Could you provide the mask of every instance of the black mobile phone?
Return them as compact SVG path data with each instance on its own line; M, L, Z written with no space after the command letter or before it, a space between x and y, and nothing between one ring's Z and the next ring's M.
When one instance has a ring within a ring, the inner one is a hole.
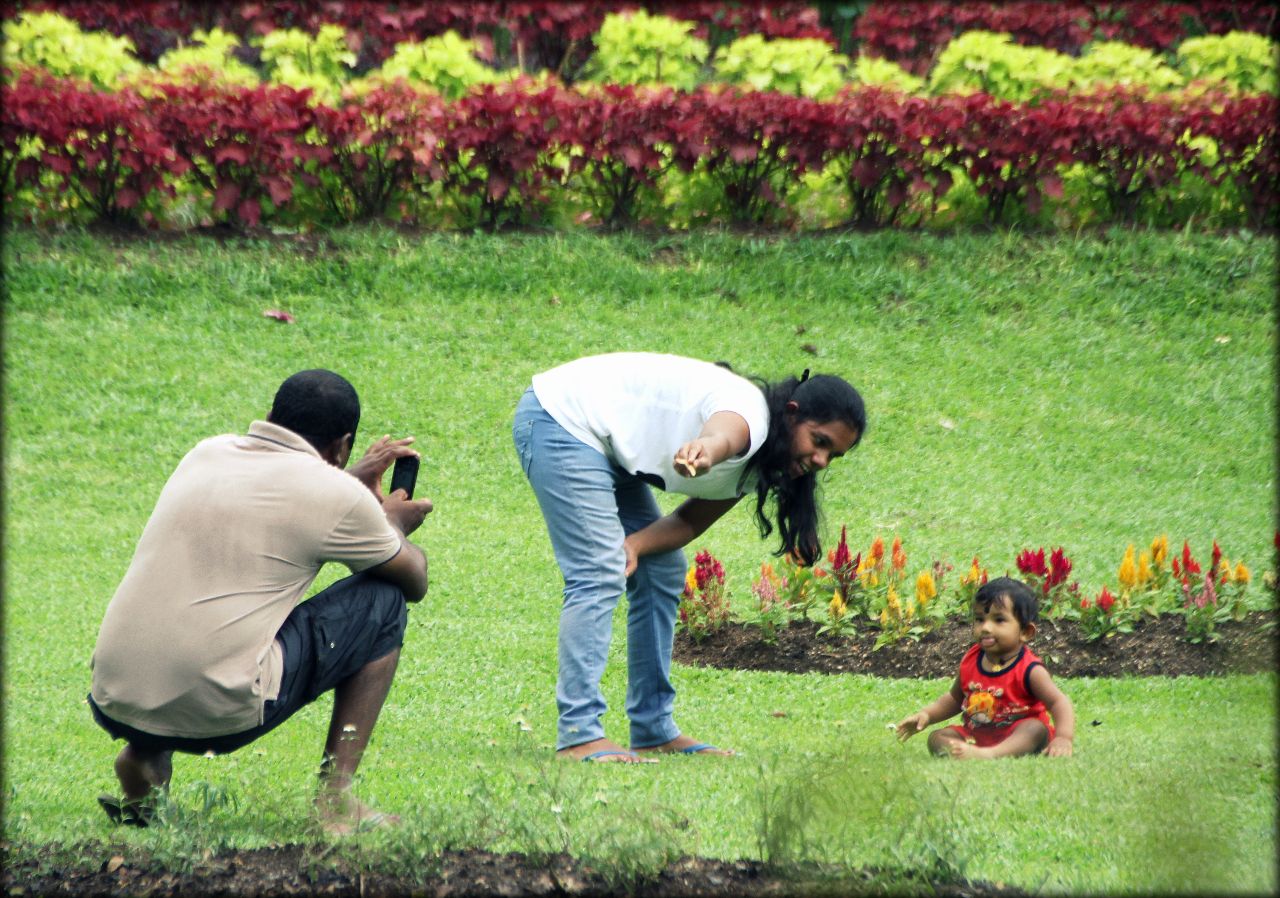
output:
M396 459L391 480L390 491L393 492L398 489L404 489L410 500L413 496L420 465L420 458L416 456L403 456Z

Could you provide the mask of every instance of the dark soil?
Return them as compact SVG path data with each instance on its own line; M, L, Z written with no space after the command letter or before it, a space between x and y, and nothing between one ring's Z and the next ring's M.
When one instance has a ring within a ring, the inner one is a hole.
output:
M70 864L55 860L52 852L13 851L6 844L0 889L5 896L182 896L186 898L293 895L358 896L450 896L476 898L503 896L708 896L712 898L902 894L904 890L952 898L1011 898L1029 893L1000 884L967 882L908 882L871 870L774 870L758 862L687 858L670 866L654 879L620 884L564 855L543 859L473 850L450 852L411 876L363 871L342 860L318 861L313 849L294 845L213 856L189 872L169 871L141 857L121 855ZM1276 670L1275 611L1252 613L1245 621L1222 623L1216 643L1188 643L1179 617L1140 620L1133 632L1093 642L1084 641L1075 622L1041 621L1032 647L1055 677L1206 676ZM676 638L675 659L684 664L770 671L868 674L887 678L952 676L972 640L969 624L958 619L918 640L872 650L874 633L853 637L816 636L817 624L802 621L780 632L776 644L763 641L759 630L732 624L696 644L683 634Z
M363 872L341 862L321 868L302 846L288 846L212 858L190 873L171 872L117 856L94 868L67 869L36 859L10 863L6 847L2 885L5 896L180 896L184 898L228 898L238 896L316 895L344 898L391 896L449 896L453 898L495 898L499 896L569 896L576 898L648 898L655 895L665 898L737 898L903 894L901 879L885 879L875 871L812 869L783 874L754 861L725 861L691 858L672 864L655 879L627 884L609 883L603 876L562 854L538 863L520 855L476 851L446 852L438 865L415 876L396 876ZM914 892L948 898L1020 898L1030 893L1000 885L981 883L920 883L906 884Z
M1077 621L1040 620L1031 648L1054 677L1211 676L1276 670L1276 613L1252 612L1245 620L1218 624L1218 641L1203 643L1188 642L1180 616L1141 617L1132 631L1091 642L1083 639ZM855 636L815 635L819 624L800 621L780 631L775 644L764 641L759 628L730 624L696 643L683 633L677 635L674 659L688 665L755 670L860 674L891 678L941 678L956 675L961 658L974 642L970 623L956 619L914 641L903 641L874 650L875 630Z

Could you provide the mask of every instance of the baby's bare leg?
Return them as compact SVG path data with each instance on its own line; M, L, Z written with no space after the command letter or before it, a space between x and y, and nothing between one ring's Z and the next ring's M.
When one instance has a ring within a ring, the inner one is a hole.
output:
M957 747L965 747L966 743L963 736L949 727L933 730L929 735L927 744L929 749L934 755L941 756L954 755Z
M998 744L990 747L979 747L966 744L962 741L957 745L950 746L952 757L959 759L992 759L1025 755L1042 751L1048 742L1048 730L1042 722L1032 719L1019 724L1008 737Z

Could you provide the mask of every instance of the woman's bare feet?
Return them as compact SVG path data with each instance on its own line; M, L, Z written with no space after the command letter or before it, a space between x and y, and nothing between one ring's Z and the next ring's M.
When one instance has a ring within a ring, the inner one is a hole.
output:
M356 832L399 825L401 818L395 815L377 811L361 802L348 790L321 789L315 800L316 813L322 829L331 836L346 836Z
M669 753L726 756L733 756L735 752L704 743L682 734L674 739L659 745L635 749L635 751L643 753Z
M654 760L639 757L634 753L605 738L601 738L569 747L557 751L557 757L567 760L583 761L589 759L593 762L606 763L658 763Z

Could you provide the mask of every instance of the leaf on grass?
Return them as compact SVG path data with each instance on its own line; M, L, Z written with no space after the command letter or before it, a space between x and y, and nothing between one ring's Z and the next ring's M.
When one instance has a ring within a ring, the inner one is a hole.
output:
M113 873L123 865L124 861L123 856L117 855L110 858L105 867L105 873Z
M938 422L941 427L948 430L954 430L956 426L955 422L948 418L942 417Z
M295 317L284 310L274 309L263 310L263 316L274 319L283 323L290 324L295 323Z

